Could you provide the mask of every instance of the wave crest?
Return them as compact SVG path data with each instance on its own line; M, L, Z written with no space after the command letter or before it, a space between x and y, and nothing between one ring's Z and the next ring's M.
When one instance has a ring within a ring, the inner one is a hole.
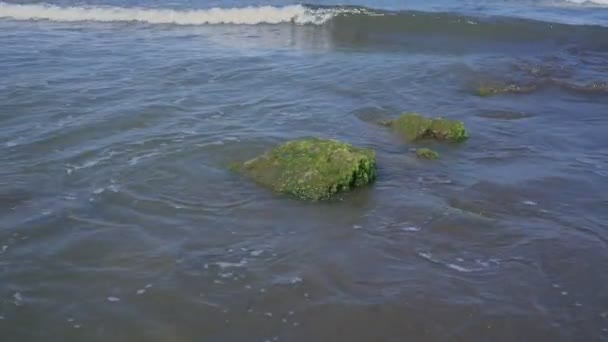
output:
M568 2L573 3L580 4L603 5L608 5L608 0L565 0Z
M212 24L239 24L244 25L289 23L304 24L322 24L337 15L347 13L360 13L361 9L351 8L322 8L314 9L299 5L293 5L281 7L267 6L235 8L217 8L194 10L155 9L137 8L109 7L63 7L47 4L18 5L0 2L0 18L10 18L16 20L44 20L64 22L78 22L82 21L105 22L139 22L155 24L199 25Z

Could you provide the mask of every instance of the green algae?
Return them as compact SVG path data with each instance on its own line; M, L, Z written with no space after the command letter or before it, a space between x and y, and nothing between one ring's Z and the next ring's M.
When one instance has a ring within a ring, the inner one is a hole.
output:
M292 195L301 199L317 201L331 198L334 194L352 189L356 187L371 183L376 177L376 162L374 150L359 148L333 140L327 140L315 138L306 138L285 143L256 158L252 159L241 164L232 166L232 170L237 170L250 177L258 183L279 192Z
M412 141L423 139L433 139L443 141L460 142L468 139L468 134L463 122L439 118L428 119L416 113L407 113L392 121L383 123L409 140Z
M420 158L425 159L434 160L439 158L439 153L431 149L427 148L420 148L416 150L416 155Z

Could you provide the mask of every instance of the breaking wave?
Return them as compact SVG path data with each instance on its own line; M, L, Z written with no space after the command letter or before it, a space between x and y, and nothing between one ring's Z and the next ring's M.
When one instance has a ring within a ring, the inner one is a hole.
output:
M348 8L311 8L300 5L293 5L281 7L267 6L235 8L218 8L191 10L183 10L92 6L90 7L63 7L47 4L35 4L23 5L0 2L0 18L10 18L16 20L45 20L63 22L79 22L83 21L102 22L139 22L155 24L199 25L212 24L238 24L245 25L291 23L302 24L322 24L337 15L364 13L368 10L352 7Z
M605 5L608 6L608 0L566 0L567 2L579 4Z
M191 25L210 25L227 24L246 25L269 24L327 25L332 33L334 39L348 42L381 44L392 43L395 38L405 38L417 35L424 37L448 37L450 42L455 38L489 41L536 41L546 39L554 39L591 42L605 45L607 30L605 26L560 24L527 19L500 17L477 17L451 13L408 11L384 11L352 6L320 6L292 5L280 7L268 6L233 8L219 8L182 10L127 7L110 7L96 6L64 7L47 4L11 4L0 1L0 18L9 18L15 20L43 20L61 22L130 22L154 24Z

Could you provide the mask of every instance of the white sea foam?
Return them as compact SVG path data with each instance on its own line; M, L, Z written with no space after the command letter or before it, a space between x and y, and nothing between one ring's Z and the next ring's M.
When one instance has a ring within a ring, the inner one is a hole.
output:
M15 301L13 301L16 306L20 306L23 301L23 297L20 292L16 292L13 296L14 300Z
M476 269L472 269L460 266L455 264L449 263L447 263L446 266L451 269L461 272L471 272L476 271Z
M261 255L264 251L265 250L254 250L250 252L250 255L256 257Z
M608 7L608 0L565 0L568 2L579 4L588 4L603 5L607 5Z
M229 262L216 262L215 264L221 268L222 269L234 267L241 267L246 265L247 264L247 260L246 259L242 259L241 261L237 263Z
M538 204L537 202L529 200L526 200L522 202L524 204L530 206L537 206Z
M134 157L129 160L129 165L133 166L139 163L140 160L150 158L161 154L158 152L152 152L150 153L149 153Z
M218 8L191 10L185 10L115 7L95 6L63 7L47 4L29 4L23 5L0 2L0 18L11 18L15 20L45 20L63 22L82 22L86 21L101 22L141 22L155 24L197 25L214 24L241 24L245 25L264 24L275 24L292 22L298 24L321 24L341 13L355 13L364 11L359 9L343 9L337 8L311 9L301 5L293 5L280 7L268 6L233 8Z
M417 232L421 230L421 228L416 226L407 226L400 228L402 231L407 232Z
M433 263L438 264L459 272L465 272L465 273L481 271L493 264L499 265L499 261L496 259L489 259L488 261L476 260L476 264L481 265L483 268L475 267L465 267L461 265L456 264L442 261L436 258L430 253L418 252L417 254L421 257ZM461 258L455 259L459 262L465 262L465 260Z

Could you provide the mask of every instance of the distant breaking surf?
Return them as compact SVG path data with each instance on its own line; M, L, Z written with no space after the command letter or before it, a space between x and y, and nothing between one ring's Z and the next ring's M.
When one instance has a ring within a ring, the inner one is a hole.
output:
M608 6L608 0L566 0L567 2L579 4L585 4L600 5L604 5Z
M16 20L44 20L64 22L78 22L82 21L105 22L139 22L156 24L198 25L213 24L239 24L244 25L289 23L304 24L322 24L337 15L344 13L362 13L364 10L353 8L322 8L314 9L299 5L293 5L281 7L267 6L235 8L219 8L187 10L109 7L92 6L88 7L63 7L47 4L40 4L22 5L0 2L0 18L10 18Z

